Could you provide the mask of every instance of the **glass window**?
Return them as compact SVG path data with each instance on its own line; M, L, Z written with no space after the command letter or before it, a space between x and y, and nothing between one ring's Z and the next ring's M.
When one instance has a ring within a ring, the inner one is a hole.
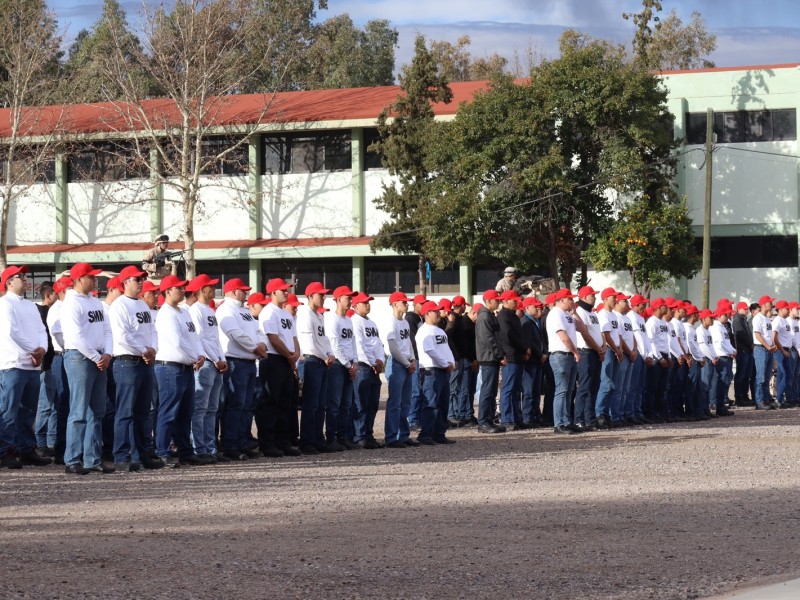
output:
M772 129L774 141L788 141L797 139L796 109L790 109L788 110L772 110Z
M687 144L705 144L706 140L707 116L705 113L699 113L691 114L691 113L687 115L686 124Z
M264 146L262 150L262 174L267 175L280 174L289 172L289 168L291 160L289 152L290 146L286 137L268 137L264 136Z
M736 237L711 237L711 268L717 269L734 268L785 268L798 266L798 240L796 236L740 236ZM702 254L702 238L696 238L695 245L698 254Z
M240 138L225 137L212 137L203 139L201 143L202 153L202 173L208 175L223 175L232 176L247 175L249 166L248 153L248 144Z
M724 143L761 142L797 140L796 123L796 109L782 109L780 110L766 110L719 112L714 114L714 132L717 136L716 143ZM686 118L686 138L688 144L705 144L706 113L687 113Z
M324 141L318 137L305 137L303 138L296 138L291 141L291 157L290 168L292 173L313 173L321 171L324 166Z
M381 169L385 169L382 163L382 155L375 150L370 149L374 143L380 139L377 128L364 129L364 170Z
M348 134L333 135L329 136L325 139L324 150L324 167L326 171L337 171L350 170L352 166L351 140L349 132Z

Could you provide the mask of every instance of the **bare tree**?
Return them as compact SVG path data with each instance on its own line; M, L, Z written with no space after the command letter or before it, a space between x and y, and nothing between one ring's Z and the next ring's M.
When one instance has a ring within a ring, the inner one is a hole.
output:
M0 20L0 104L7 115L7 122L0 123L0 162L2 181L0 185L0 270L7 266L8 233L11 205L25 200L32 185L52 178L58 130L63 122L63 110L45 106L54 98L58 84L60 36L56 34L56 22L42 0L1 0L0 11L3 16Z
M158 9L143 8L141 48L132 50L124 29L112 30L113 52L106 64L107 74L122 92L122 100L113 100L107 123L128 141L127 148L136 163L150 165L152 183L173 190L182 209L181 237L184 243L187 278L195 275L195 247L194 224L202 187L222 184L220 165L235 159L248 144L248 136L260 132L269 112L269 120L275 122L278 113L272 92L260 94L262 100L252 103L259 108L247 116L248 125L239 127L222 144L214 145L208 143L220 135L230 115L231 95L239 93L271 53L264 52L263 39L256 58L248 41L257 38L259 20L252 18L251 3L246 0L177 0L171 13ZM159 100L148 99L140 78L132 74L131 63L145 72L167 98ZM292 63L293 57L287 55L281 68L284 74ZM151 151L157 156L157 169L151 162Z

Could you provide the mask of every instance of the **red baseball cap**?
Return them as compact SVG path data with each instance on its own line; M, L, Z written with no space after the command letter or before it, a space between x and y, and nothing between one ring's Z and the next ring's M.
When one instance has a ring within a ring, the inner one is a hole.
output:
M518 302L522 302L523 300L515 291L511 290L507 290L501 294L499 299L502 301L508 301L513 300Z
M295 307L303 305L304 303L300 301L296 295L297 294L288 294L287 297L287 302L284 304L291 306L295 306Z
M784 300L780 300L775 303L775 308L778 309L788 308L790 307L788 302Z
M642 304L648 304L650 301L639 294L635 294L630 300L630 305L632 306L636 306Z
M485 306L481 303L475 303L473 304L472 305L472 311L476 312L477 313L480 309L484 307Z
M165 296L161 295L159 295L157 299L157 307L161 307L164 305L165 301Z
M375 299L371 296L369 296L363 292L359 292L353 297L352 302L353 305L361 303L367 303Z
M689 316L698 313L698 308L695 306L690 304L690 305L686 307L686 315Z
M679 308L682 306L682 302L673 298L668 298L664 300L665 305L669 308L674 310L675 309Z
M775 298L773 298L767 295L765 295L760 298L758 302L759 306L763 305L769 302L770 303L775 301Z
M287 290L293 286L287 283L281 278L273 278L268 281L266 285L266 291L267 295L271 295L273 292L283 290L283 291Z
M444 310L448 312L452 312L452 303L448 298L444 298L439 301L439 308L440 310Z
M227 281L224 285L223 290L225 294L235 291L239 290L246 291L250 291L252 288L244 283L240 278L235 278Z
M537 307L542 306L542 302L538 300L535 296L529 296L523 300L522 305L523 308L527 308L528 306L532 306Z
M393 304L396 302L408 302L412 300L406 296L404 292L399 292L399 291L391 294L389 298L389 304Z
M106 290L107 292L113 289L116 289L123 292L123 287L120 280L119 276L115 276L108 279L106 283Z
M652 309L657 309L662 307L666 304L664 299L660 297L657 297L651 301L651 305Z
M459 306L465 306L468 304L463 296L460 295L453 297L452 304L454 307Z
M595 290L590 286L587 285L580 288L578 292L578 297L583 298L590 295L595 295L599 293L599 292Z
M619 294L613 288L609 287L602 290L601 295L601 299L604 300L608 298L613 296L617 296Z
M485 302L489 300L500 300L500 295L495 289L491 289L484 292L482 297Z
M346 296L353 297L358 293L353 291L347 286L338 286L333 292L333 299L337 300L341 297Z
M703 319L716 316L715 315L712 311L708 309L703 309L705 310L700 311L698 315L699 319Z
M147 292L160 292L159 287L149 280L146 280L143 284L141 293L143 294Z
M259 292L255 292L248 297L246 301L248 305L252 306L258 304L264 305L269 303L269 299L263 294Z
M186 287L187 291L192 292L196 292L207 286L214 286L219 283L219 279L214 279L210 278L207 274L200 274L193 279L188 283Z
M621 292L617 294L616 298L617 302L626 301L631 299L631 296L629 296Z
M576 296L567 288L562 288L555 293L554 300L559 300L567 298L575 298Z
M790 302L788 307L791 309L796 308L800 308L800 304L799 304L795 301L791 301L793 302Z
M168 275L162 279L160 283L159 290L162 292L174 287L184 287L189 283L181 279L174 275Z
M427 301L425 295L419 294L413 298L413 304L423 304Z
M23 266L10 266L5 269L0 276L0 284L5 290L5 285L8 279L18 274L25 274L29 272L27 266L21 265Z
M653 314L653 309L649 307L647 307L643 312L643 313L646 318L650 318Z
M555 300L556 293L551 293L546 296L544 301L546 305L552 304L556 301Z
M53 288L56 293L60 293L65 290L69 288L73 287L74 283L69 277L63 276L53 283Z
M733 306L733 302L727 298L722 298L717 301L717 306L727 305L729 306Z
M118 276L121 284L125 282L128 278L141 278L146 276L146 272L143 271L136 267L131 265L126 267L121 270Z
M309 283L306 287L305 294L307 297L317 293L326 294L330 293L331 290L324 287L321 282L315 282L317 281Z
M323 314L330 311L330 309L323 307L325 306L321 306L317 308L317 313L319 314Z
M422 305L420 312L421 315L425 315L430 312L438 312L440 308L438 304L432 301L425 301Z
M348 318L352 317L355 313L355 311L351 308L346 311L346 315Z
M745 302L739 302L738 304L737 302L736 309L739 310L743 309L747 310L749 307L749 305Z
M101 273L101 269L95 269L88 263L76 263L70 270L69 276L74 280L81 277L90 276L94 277Z

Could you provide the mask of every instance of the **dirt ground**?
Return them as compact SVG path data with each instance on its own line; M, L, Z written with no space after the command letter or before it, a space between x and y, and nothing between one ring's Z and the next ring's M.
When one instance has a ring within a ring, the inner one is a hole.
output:
M740 408L735 417L699 423L670 424L564 436L543 429L488 436L466 428L450 432L456 445L400 449L363 450L309 457L257 460L234 464L108 475L66 476L61 466L0 471L0 534L5 549L0 580L0 598L383 598L700 598L766 580L798 576L800 537L800 410L758 411Z

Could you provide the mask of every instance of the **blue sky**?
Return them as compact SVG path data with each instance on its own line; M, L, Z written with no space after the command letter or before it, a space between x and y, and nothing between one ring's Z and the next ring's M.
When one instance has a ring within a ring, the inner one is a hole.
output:
M399 66L411 59L414 35L418 32L431 39L442 39L454 42L462 35L471 35L473 55L480 56L496 52L509 57L530 47L547 58L556 58L558 37L565 28L575 28L593 35L622 42L632 38L633 25L620 17L623 12L637 12L642 7L639 0L328 0L329 10L319 12L320 19L347 12L359 25L373 18L387 18L398 30L401 37L396 59ZM792 0L663 0L664 15L674 8L686 23L695 9L703 15L708 29L718 37L718 48L710 58L719 66L736 66L800 62L800 2ZM102 1L70 2L66 0L50 0L49 5L66 31L65 39L70 40L83 28L89 28L101 12ZM131 22L135 22L141 8L141 2L121 2Z

